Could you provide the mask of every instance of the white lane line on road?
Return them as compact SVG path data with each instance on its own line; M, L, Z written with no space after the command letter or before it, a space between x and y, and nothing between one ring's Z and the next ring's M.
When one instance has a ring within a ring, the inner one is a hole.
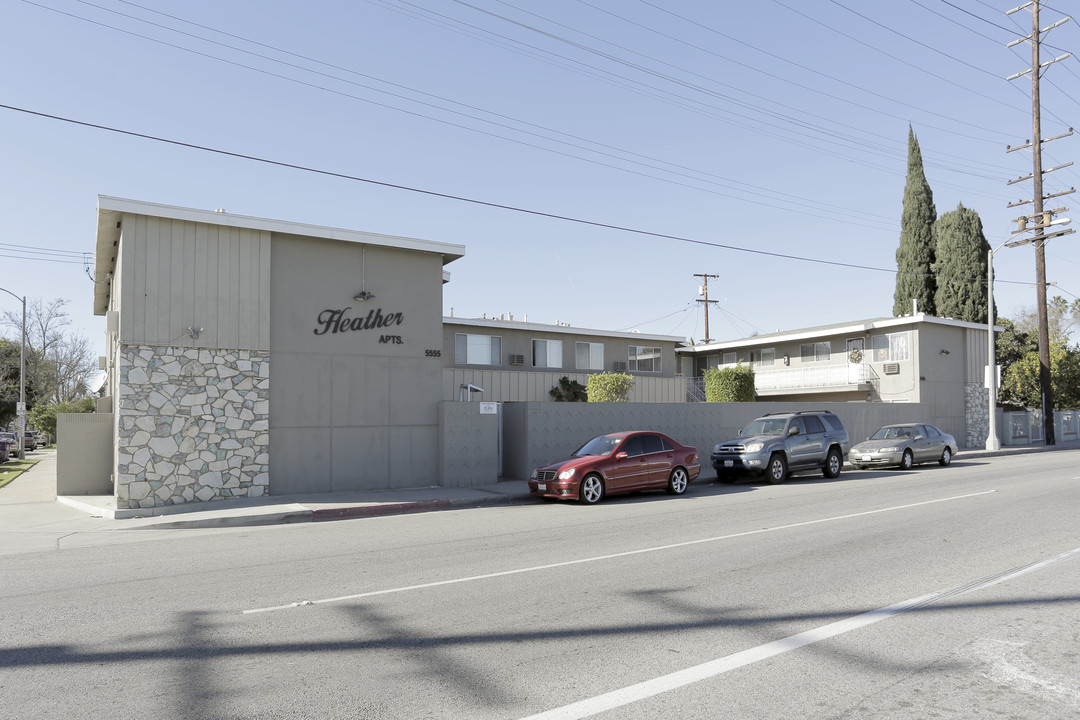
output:
M719 541L843 520L969 498L996 493L990 490L909 504L843 515L707 538L604 555L466 577L348 595L312 601L306 600L283 605L244 610L243 615L290 609L298 607L339 602L489 579L607 560Z
M928 594L832 623L756 647L607 693L527 717L522 720L579 720L723 674L733 670L885 620L907 611L923 607L942 600L978 591L1040 569L1080 556L1080 548L1047 559L955 587Z

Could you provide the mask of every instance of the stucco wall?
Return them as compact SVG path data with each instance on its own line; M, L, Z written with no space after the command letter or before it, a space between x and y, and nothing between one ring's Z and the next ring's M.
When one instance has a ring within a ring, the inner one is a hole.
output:
M466 487L494 482L500 472L499 464L500 420L495 404L472 402L445 402L440 404L439 473L439 484L445 487ZM495 409L496 413L484 413L483 409Z
M442 257L438 254L278 234L272 238L271 353L274 364L270 434L272 449L271 493L276 494L326 492L359 489L380 489L431 484L438 477L438 408L442 387L442 326L441 315ZM375 296L366 300L353 299L363 289Z
M112 474L113 470L114 436L114 418L112 413L93 413L57 414L57 495L113 495Z

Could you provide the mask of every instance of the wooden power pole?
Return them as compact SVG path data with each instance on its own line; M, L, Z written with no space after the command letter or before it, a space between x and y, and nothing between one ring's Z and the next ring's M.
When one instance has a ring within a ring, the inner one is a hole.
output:
M716 304L718 301L714 300L710 301L708 297L708 278L718 278L718 275L702 274L694 274L695 277L699 277L703 279L703 285L700 290L699 294L703 295L703 299L698 299L697 302L704 303L705 317L705 343L711 342L709 327L709 316L708 312L710 303Z

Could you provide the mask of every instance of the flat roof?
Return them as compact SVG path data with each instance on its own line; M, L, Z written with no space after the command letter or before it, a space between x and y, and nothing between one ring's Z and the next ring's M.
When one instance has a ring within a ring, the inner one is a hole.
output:
M812 339L840 334L862 335L873 330L881 330L919 323L943 325L972 329L986 329L986 323L975 323L919 313L915 315L876 318L763 334L735 340L696 345L681 349L685 352L698 353L771 344L778 342ZM1003 332L1005 328L995 325L995 332Z
M115 248L120 237L120 224L124 215L138 215L286 234L433 253L441 255L443 266L465 255L465 245L437 242L300 223L238 215L219 211L202 210L99 195L97 219L94 313L101 316L107 311L110 288L109 276L115 270L116 256Z
M557 333L575 335L584 335L635 340L646 340L677 343L685 343L685 338L681 336L658 335L635 332L602 330L576 327L560 324L556 325L519 321L513 321L484 318L471 318L449 317L443 316L443 325L454 325L476 327L491 329L521 330L535 332Z

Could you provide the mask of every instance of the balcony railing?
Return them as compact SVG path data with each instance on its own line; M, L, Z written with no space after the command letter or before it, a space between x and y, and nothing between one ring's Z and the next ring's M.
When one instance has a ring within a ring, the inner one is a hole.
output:
M818 366L776 369L755 368L755 389L758 394L775 394L786 391L829 390L866 390L868 385L876 390L879 378L871 365L845 362L841 364L825 364ZM704 377L687 378L687 402L700 402L705 400Z

